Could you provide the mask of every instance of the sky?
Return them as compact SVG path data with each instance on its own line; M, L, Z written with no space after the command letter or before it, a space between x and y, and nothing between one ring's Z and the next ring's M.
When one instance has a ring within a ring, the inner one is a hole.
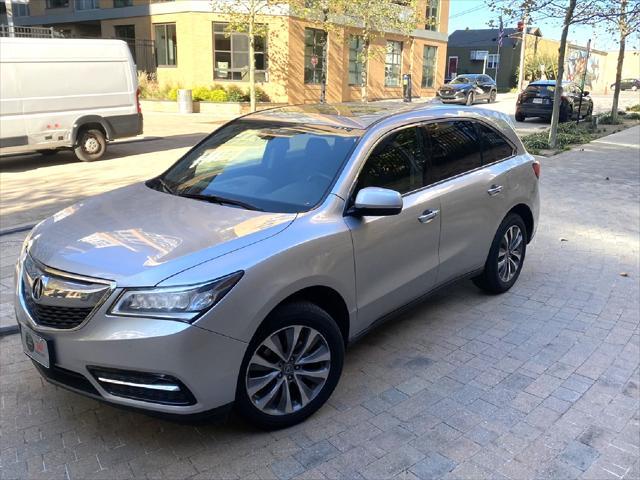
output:
M489 28L487 23L492 20L498 22L496 16L488 7L485 0L451 0L448 32L451 33L456 30L462 30L466 28L475 29ZM569 41L581 45L586 46L588 40L592 38L592 48L603 50L617 50L619 42L603 31L595 31L592 27L582 26L572 26L569 31ZM535 24L541 30L543 37L559 40L561 35L562 27L562 19L558 20L548 20ZM637 48L637 38L627 42L627 48ZM515 28L516 24L511 25L505 22L505 28Z

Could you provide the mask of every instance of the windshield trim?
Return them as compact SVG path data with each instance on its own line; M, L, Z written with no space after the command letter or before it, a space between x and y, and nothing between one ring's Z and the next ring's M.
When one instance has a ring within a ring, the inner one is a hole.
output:
M174 191L170 193L164 189L158 190L149 184L160 181L165 182L165 176L179 163L208 140L220 130L235 123L242 121L253 121L251 118L255 112L242 115L224 123L207 135L181 156L172 164L160 174L144 182L146 186L159 192L176 196L181 196ZM307 208L301 207L294 212L288 212L286 213L300 214L309 212L315 210L323 204L334 189L343 172L345 167L351 159L355 150L366 135L365 134L368 129L363 128L361 129L353 128L360 132L352 146L347 152L338 168L332 180L328 185L326 190L319 199L317 203ZM293 126L300 125L326 127L326 125L321 123L315 124L281 120L277 120L273 123L278 123L289 124ZM268 209L264 209L264 213L284 213L282 212L273 212ZM222 206L233 208L238 208L227 205L222 204Z

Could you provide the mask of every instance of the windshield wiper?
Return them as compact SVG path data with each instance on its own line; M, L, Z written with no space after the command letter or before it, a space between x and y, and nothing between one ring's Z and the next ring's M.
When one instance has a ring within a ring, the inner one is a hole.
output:
M253 205L239 200L231 199L219 196L213 195L207 195L187 193L177 193L177 195L183 197L198 200L204 201L212 203L225 204L238 206L248 210L259 211L265 211Z

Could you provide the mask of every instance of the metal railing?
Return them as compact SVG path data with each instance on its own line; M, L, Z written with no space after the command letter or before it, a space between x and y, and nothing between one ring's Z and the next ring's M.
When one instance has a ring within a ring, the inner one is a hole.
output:
M0 25L0 37L8 37L12 36L17 37L40 38L61 38L63 35L53 29L54 28L37 27L15 26L11 27L7 25Z

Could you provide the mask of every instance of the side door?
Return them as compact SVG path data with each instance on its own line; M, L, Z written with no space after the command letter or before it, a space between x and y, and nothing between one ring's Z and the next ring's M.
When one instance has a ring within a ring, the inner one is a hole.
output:
M431 146L429 161L430 181L444 188L440 197L441 207L440 264L437 282L442 284L482 268L485 262L491 243L499 225L508 210L508 170L501 162L491 163L492 159L488 155L483 166L482 145L493 141L489 138L493 130L469 120L452 120L431 123L424 126ZM513 149L509 147L509 153L513 154Z
M23 104L19 88L19 83L16 78L15 71L15 63L7 63L1 64L0 91L0 153L4 154L20 152L26 150L28 146L28 137L25 125L23 111Z
M423 139L419 126L410 126L387 134L370 153L359 175L352 198L363 188L373 186L396 190L403 195L403 211L395 216L346 217L345 221L350 229L354 246L358 315L354 333L364 330L374 321L419 297L434 287L438 268L438 248L440 232L440 191L436 189L423 189L425 182Z

